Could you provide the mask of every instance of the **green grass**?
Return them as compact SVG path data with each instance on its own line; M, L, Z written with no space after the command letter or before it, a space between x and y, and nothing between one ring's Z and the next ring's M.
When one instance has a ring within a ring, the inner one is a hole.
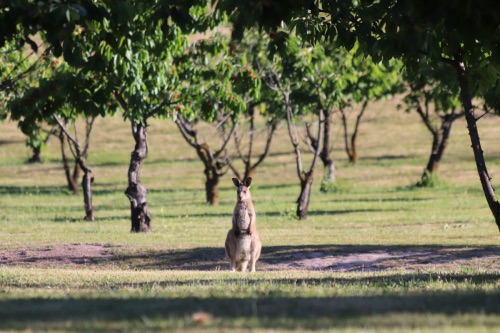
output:
M128 162L133 145L128 124L119 118L98 119L92 139L89 163L95 173L94 196L96 223L83 222L83 197L70 195L65 187L57 140L51 140L42 154L45 164L26 165L30 153L14 123L0 124L0 263L4 254L17 254L16 259L0 267L0 330L44 331L165 331L188 330L211 331L294 331L391 332L494 332L500 325L500 237L481 190L464 122L460 119L454 127L448 148L439 172L440 182L435 188L414 188L425 166L431 139L415 115L393 111L393 102L389 101L377 105L362 123L359 141L360 165L350 166L345 157L338 121L334 126L333 151L339 179L335 189L325 194L320 191L322 169L318 169L307 221L294 219L299 188L291 146L283 126L279 131L270 156L254 176L252 194L263 245L263 253L255 274L230 274L224 258L223 242L230 223L236 194L228 173L222 180L220 206L211 207L204 204L203 165L170 122L154 120L149 128L150 154L142 169L141 181L149 190L149 204L153 217L153 234L130 234L129 204L124 194ZM427 264L395 259L381 262L378 271L315 271L279 266L285 262L320 256L331 258L368 253L430 253L444 259ZM486 116L481 119L479 127L490 172L494 182L500 177L500 119ZM87 244L102 246L111 254L87 258L83 263L63 259L64 255L78 255L69 251L48 260L24 258L22 252L43 254L44 249L75 248ZM201 311L211 315L203 324L194 322L191 315ZM304 150L305 166L312 159ZM451 252L460 260L447 261Z

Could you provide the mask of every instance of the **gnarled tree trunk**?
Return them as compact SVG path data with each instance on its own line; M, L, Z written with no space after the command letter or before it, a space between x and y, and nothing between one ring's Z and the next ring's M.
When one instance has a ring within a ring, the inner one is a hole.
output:
M303 176L300 181L301 189L300 195L297 200L297 208L296 213L299 219L304 220L302 219L307 219L308 215L308 211L310 199L310 195L312 187L313 181L313 171L308 173L303 173Z
M32 147L33 156L28 159L28 163L32 164L37 163L42 163L41 154L41 146L35 146L37 147Z
M82 178L82 187L84 199L84 204L86 215L84 220L90 221L95 221L94 213L94 209L92 201L92 184L94 180L93 174L90 168L89 169L82 159L79 163L81 169L83 170L84 174Z
M73 137L68 131L66 122L61 120L57 115L53 115L53 117L57 122L61 131L59 138L61 142L61 149L65 166L65 172L69 183L76 182L75 178L70 177L70 173L69 164L65 152L64 145L65 139L63 133L67 139L69 147L79 167L83 170L84 174L82 181L82 186L84 197L85 217L84 219L88 221L94 221L94 209L92 201L92 184L94 180L93 174L91 170L87 165L86 161L90 140L90 136L95 119L95 117L86 118L86 137L85 144L83 148L80 146L76 132L76 125L75 128L75 136ZM73 177L77 176L77 171L75 170L73 174Z
M362 105L361 111L357 116L355 125L354 130L349 140L348 128L347 123L347 118L345 112L345 110L341 108L340 111L342 116L342 120L344 131L345 149L348 156L349 160L352 164L357 164L359 159L357 149L357 138L359 131L359 127L363 116L367 107L368 101L366 100Z
M433 137L432 150L428 162L424 171L421 177L421 181L419 183L423 184L431 177L437 173L438 169L448 142L448 139L450 135L453 123L456 118L454 111L452 114L442 117L440 129L436 130L432 130Z
M211 153L208 144L198 144L195 148L198 156L204 165L206 202L213 206L217 206L219 203L219 186L222 169L222 165L221 165L216 161Z
M314 158L308 171L304 170L301 157L299 145L297 129L294 120L290 97L290 92L280 89L283 95L285 102L287 126L290 139L295 152L296 160L297 174L300 180L301 188L301 192L297 200L297 217L302 220L307 218L309 205L314 173L321 150L320 143L322 143L324 116L323 111L319 111L317 143L312 149L314 150Z
M226 146L236 127L236 123L234 121L229 135L223 135L223 142L220 149L212 153L208 144L199 142L198 134L186 120L180 115L177 116L176 123L182 135L187 143L196 150L198 156L204 165L206 200L207 203L213 206L217 206L219 203L219 187L220 179L227 171L224 170L228 164L227 157L223 159L220 158L223 152L226 153ZM228 116L224 116L219 124L219 128L221 128L225 120L227 120Z
M131 207L131 232L151 232L151 216L148 210L147 201L147 190L140 182L139 174L143 161L147 158L148 152L147 132L145 125L132 123L132 131L135 142L135 149L131 154L131 158L128 173L128 186L124 194L129 198Z
M207 166L205 170L206 182L205 181L206 201L207 203L213 206L217 206L219 203L219 190L220 176L218 171L214 168Z
M470 136L477 169L484 194L490 209L495 219L496 223L500 231L500 204L497 198L486 166L477 126L477 121L475 117L471 97L465 64L461 54L456 54L453 64L457 72L460 89L460 93Z
M333 110L328 111L323 108L322 103L318 103L320 104L320 111L323 116L324 120L323 133L323 138L322 147L319 153L319 157L323 163L325 172L324 173L323 179L320 190L323 192L328 192L330 188L334 183L336 179L336 173L335 166L334 162L331 157L330 146L331 130L331 126ZM310 142L310 149L312 153L316 153L316 150L319 149L319 140L312 134L308 125L306 125L306 133L308 138Z
M65 140L66 142L64 131L60 130L59 137L60 142L63 165L68 186L68 189L74 193L72 194L78 195L79 191L76 180L78 177L78 172L79 168L78 163L75 163L75 168L72 176L69 163L69 160L66 154L65 145Z
M324 110L323 113L324 113L323 142L323 146L319 156L324 165L325 173L324 180L327 184L322 185L321 191L326 192L328 187L334 183L336 179L336 173L334 161L331 157L330 148L331 132L331 128L332 116L333 112Z

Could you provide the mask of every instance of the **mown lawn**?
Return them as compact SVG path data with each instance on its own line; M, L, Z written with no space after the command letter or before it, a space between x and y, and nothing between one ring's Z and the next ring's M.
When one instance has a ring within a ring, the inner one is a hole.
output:
M308 219L300 222L293 217L299 189L291 147L283 126L279 131L269 157L255 175L252 193L264 249L255 274L233 274L227 271L223 247L235 200L235 192L228 172L221 183L221 203L217 208L204 205L202 164L171 122L156 120L149 126L150 154L143 167L141 180L148 189L154 232L150 234L130 234L129 205L124 193L128 161L133 145L128 124L119 118L99 119L92 137L89 163L95 173L94 196L96 223L83 222L83 199L66 191L57 139L51 140L42 154L45 161L42 165L26 165L30 153L15 124L5 122L0 128L0 330L44 331L169 331L182 330L219 331L261 331L308 330L416 332L494 332L500 327L500 237L481 190L464 121L455 125L440 171L442 184L436 188L422 189L413 187L425 166L431 139L415 115L395 111L393 101L375 105L362 125L359 141L360 165L352 166L346 162L338 120L334 127L334 152L339 178L335 191L326 194L319 192L322 170L318 169ZM500 179L500 119L486 116L478 123L489 168L494 184ZM212 130L201 129L209 138ZM307 164L311 157L303 150Z

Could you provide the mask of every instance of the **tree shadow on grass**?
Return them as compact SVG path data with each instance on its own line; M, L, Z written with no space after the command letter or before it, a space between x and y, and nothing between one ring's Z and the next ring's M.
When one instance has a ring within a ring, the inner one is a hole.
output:
M418 157L418 156L414 154L397 155L385 154L387 155L375 156L365 156L360 157L360 160L371 160L379 162L382 161L387 161L400 160L413 158Z
M264 246L257 267L257 271L298 270L325 271L414 271L439 268L448 269L459 269L463 268L486 269L490 271L500 270L500 246L476 246L472 247L456 246L366 245L315 245L313 246ZM187 249L178 249L130 253L126 248L101 245L102 249L96 249L97 243L90 246L86 244L72 244L70 249L62 245L55 245L45 249L25 249L24 254L13 251L0 251L0 264L10 266L72 266L84 264L90 266L103 266L116 265L144 270L200 270L204 271L227 270L228 264L222 242L220 247L203 247ZM75 253L79 254L76 258Z
M369 271L402 270L408 269L413 270L442 265L462 265L468 261L485 262L488 268L500 268L500 246L480 246L474 247L452 246L420 246L398 245L389 246L367 245L318 245L316 246L264 246L257 266L259 270L288 270L292 269L326 271ZM227 270L228 264L222 244L220 248L210 247L164 251L154 253L120 256L120 260L134 267L141 269L198 270Z
M326 329L351 327L360 329L365 328L368 322L372 329L404 328L406 325L433 328L427 321L431 315L459 316L470 315L489 315L494 317L486 325L499 325L497 316L500 312L500 293L442 291L418 294L341 297L295 297L258 295L260 297L211 297L207 298L189 297L180 297L170 298L161 296L137 298L112 298L108 297L68 299L55 297L47 298L0 299L0 322L3 329L26 329L36 326L37 330L52 329L75 329L94 326L113 327L113 323L140 324L141 329L161 328L194 328L196 324L190 319L193 313L203 311L210 313L214 319L208 319L203 327L234 328L296 329L300 327L304 329ZM407 315L423 315L418 322L412 322L415 318ZM401 315L409 322L398 320ZM469 321L466 325L473 327L474 323Z
M0 195L7 195L5 194L14 195L39 194L56 194L69 193L66 187L62 186L0 186Z

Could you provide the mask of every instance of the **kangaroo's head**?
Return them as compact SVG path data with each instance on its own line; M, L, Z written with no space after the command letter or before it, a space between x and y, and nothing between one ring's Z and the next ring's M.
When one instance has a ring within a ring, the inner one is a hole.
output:
M244 181L244 182L241 181L237 178L232 178L232 180L234 184L237 188L237 198L238 202L246 201L247 200L251 199L250 189L251 181L252 183L252 179L251 177L247 177Z

